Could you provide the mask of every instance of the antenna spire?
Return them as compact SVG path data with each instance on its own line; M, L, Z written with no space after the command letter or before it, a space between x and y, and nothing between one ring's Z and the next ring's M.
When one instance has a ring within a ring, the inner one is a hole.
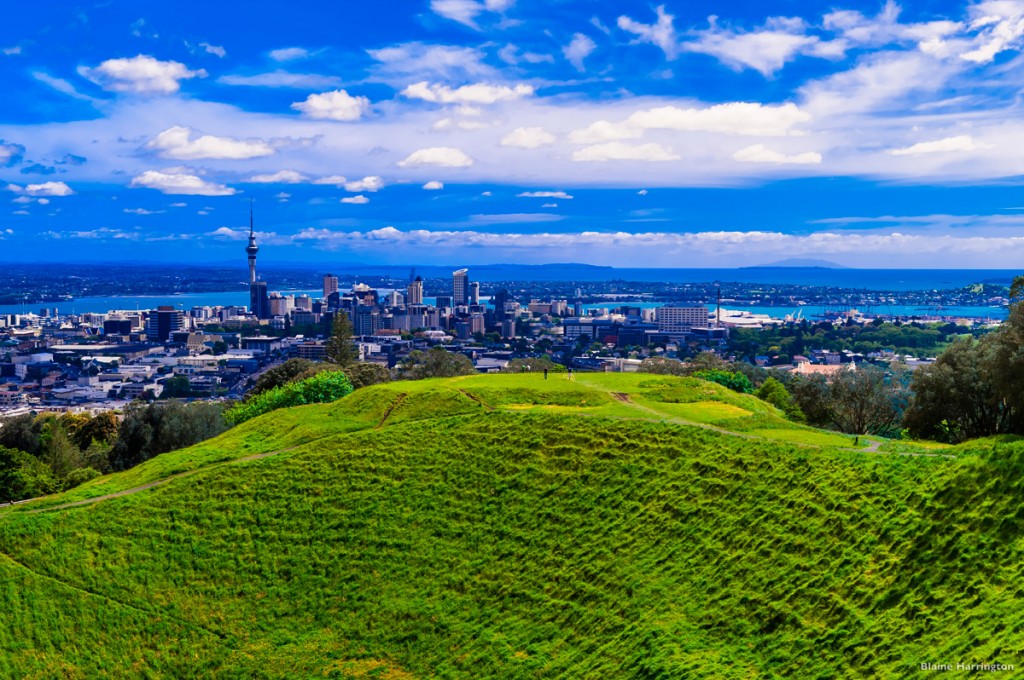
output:
M250 196L250 236L253 236L254 231L253 226L253 200Z

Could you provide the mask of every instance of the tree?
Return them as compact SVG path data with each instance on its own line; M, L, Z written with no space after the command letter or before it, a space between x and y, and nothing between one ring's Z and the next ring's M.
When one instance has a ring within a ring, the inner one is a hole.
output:
M74 441L79 448L85 451L94 443L100 443L111 446L117 438L119 427L117 416L111 411L104 411L94 416L83 426L77 432L74 437Z
M168 379L164 383L164 389L161 396L164 398L186 398L192 395L192 390L190 381L187 376L182 375L178 375Z
M742 373L729 371L721 369L704 369L696 371L692 374L694 377L716 383L734 391L742 393L752 393L754 390L753 386L749 379Z
M793 397L782 383L777 380L773 377L769 377L762 384L760 388L755 392L755 396L783 411L789 419L800 422L804 421L804 416L794 401Z
M326 352L327 360L342 367L347 367L357 362L359 357L358 350L353 342L353 328L347 313L340 310L335 313L332 328L332 334L327 343Z
M639 372L668 375L684 376L689 374L689 369L683 362L673 359L662 357L650 357L643 360L638 368Z
M32 414L23 415L4 419L0 423L0 446L21 450L31 455L38 457L40 453L40 437L43 425L51 416L36 416Z
M442 377L450 377L474 374L476 371L470 359L463 354L451 353L439 347L435 347L426 352L414 351L402 362L399 368L399 377L403 379L418 379Z
M0 501L19 500L41 496L59 490L60 485L49 466L33 456L21 450L0 446Z
M266 371L258 378L253 387L249 392L249 396L254 396L274 388L282 386L314 367L314 363L306 359L294 358L286 361L280 365Z
M346 367L343 371L354 389L359 389L372 385L391 381L391 373L385 366L375 363L363 362L359 362Z
M993 334L980 340L965 338L954 342L932 365L915 370L911 386L913 394L903 419L903 425L913 436L956 443L972 438L1011 431L1011 413L1000 394L1000 379L992 374L998 373L999 359L998 337Z
M529 358L511 359L501 372L506 373L537 372L542 373L546 370L550 372L560 373L568 371L565 365L553 362L549 357L533 357Z
M277 409L305 404L326 403L342 398L353 391L351 384L343 372L335 371L322 371L312 377L299 381L289 383L281 387L276 387L253 398L237 404L224 415L231 422L237 424Z
M41 441L41 447L42 451L40 459L49 466L55 476L62 480L67 477L70 472L82 466L82 459L81 452L71 440L58 418L49 418L43 430Z
M217 435L226 430L228 426L224 419L222 406L216 403L198 402L186 405L176 401L152 402L134 401L126 407L120 426L118 438L110 453L110 466L116 470L125 470L161 453L193 445Z
M794 376L790 383L790 390L797 408L803 413L807 423L815 426L828 428L832 426L832 417L831 404L829 400L829 387L827 378L822 375L813 375L808 377Z

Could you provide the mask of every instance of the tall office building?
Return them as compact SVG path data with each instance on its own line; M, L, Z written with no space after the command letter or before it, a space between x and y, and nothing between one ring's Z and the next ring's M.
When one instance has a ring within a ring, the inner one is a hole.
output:
M324 275L323 280L323 297L328 298L333 293L339 291L339 282L338 277L329 273Z
M471 282L470 287L469 304L478 305L479 303L480 295L479 297L480 286L479 282Z
M693 328L707 328L709 324L709 313L707 307L701 306L684 307L670 306L664 306L656 309L658 329L663 332L671 334L678 334L690 332Z
M469 284L468 273L468 269L463 268L453 272L453 302L456 306L468 304Z
M249 270L250 300L250 310L258 319L266 319L271 317L270 306L266 281L257 281L256 268L256 259L259 248L256 243L254 233L252 203L250 205L250 231L248 243L246 250L248 256Z
M423 281L422 277L418 276L408 285L407 305L423 305Z
M172 306L160 306L154 311L150 312L147 320L146 329L147 339L154 342L165 342L170 338L172 333L182 330L184 323L184 313Z

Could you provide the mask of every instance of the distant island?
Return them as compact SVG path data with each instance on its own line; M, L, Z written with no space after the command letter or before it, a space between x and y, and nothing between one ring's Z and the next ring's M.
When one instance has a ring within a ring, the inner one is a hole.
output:
M809 258L789 258L784 260L748 267L744 267L741 269L774 268L782 267L805 268L847 269L850 268L837 263L825 260Z

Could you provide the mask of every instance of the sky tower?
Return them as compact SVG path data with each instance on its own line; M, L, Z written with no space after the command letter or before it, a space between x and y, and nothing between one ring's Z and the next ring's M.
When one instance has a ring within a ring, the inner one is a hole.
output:
M252 200L250 200L250 230L248 243L246 251L248 255L249 271L249 281L251 287L257 280L256 273L256 259L259 248L256 244L253 226L253 213Z

